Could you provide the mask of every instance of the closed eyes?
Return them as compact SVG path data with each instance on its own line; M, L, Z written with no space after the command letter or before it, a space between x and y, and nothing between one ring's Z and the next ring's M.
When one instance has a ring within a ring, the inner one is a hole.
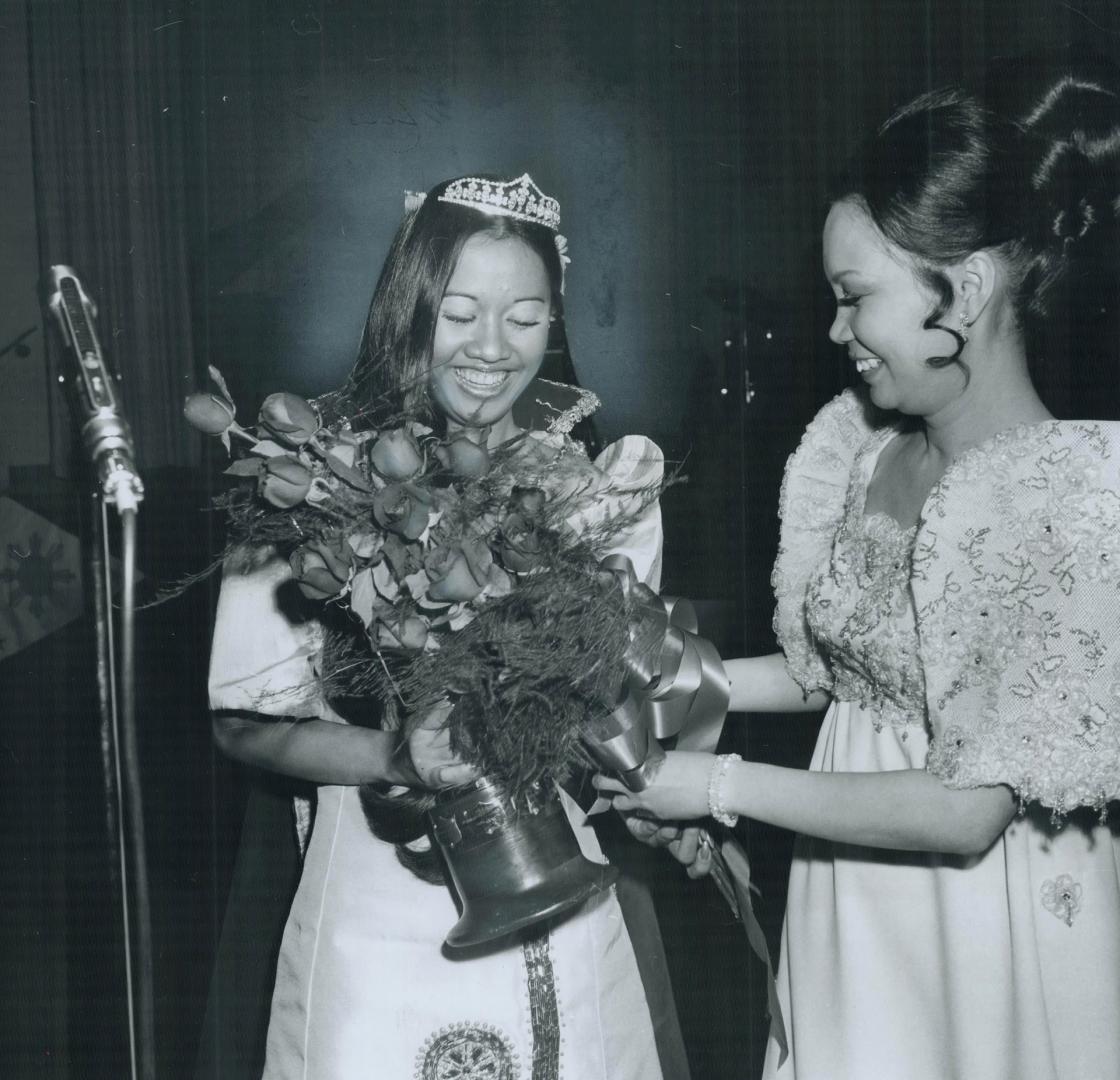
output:
M457 315L446 311L441 313L441 318L451 323L458 325L468 325L474 321L475 315ZM507 320L512 326L522 329L529 329L540 325L541 320L523 320L510 318Z

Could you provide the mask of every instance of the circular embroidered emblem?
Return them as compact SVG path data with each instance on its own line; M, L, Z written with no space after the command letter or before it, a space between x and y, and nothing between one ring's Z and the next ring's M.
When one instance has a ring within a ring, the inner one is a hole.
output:
M460 1023L443 1028L429 1038L417 1058L416 1080L518 1080L520 1073L518 1058L509 1039L497 1028L491 1025Z

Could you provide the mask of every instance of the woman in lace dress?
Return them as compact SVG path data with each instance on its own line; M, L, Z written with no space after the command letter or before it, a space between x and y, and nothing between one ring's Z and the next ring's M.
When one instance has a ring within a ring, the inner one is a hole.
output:
M471 773L421 728L407 754L392 731L346 724L325 699L315 678L324 634L318 619L298 616L284 598L292 577L286 561L276 558L248 574L226 572L219 603L209 676L218 746L241 761L319 784L302 876L284 934L274 988L264 1074L268 1079L507 1080L523 1077L583 1080L655 1080L662 1075L646 996L614 890L594 897L570 917L515 939L457 954L441 947L458 914L446 884L418 876L427 843L421 815L409 812L405 789L461 783ZM520 434L510 410L542 366L551 321L560 315L563 267L558 208L525 178L488 186L469 178L440 185L409 213L399 230L374 295L361 359L344 390L323 402L327 412L354 417L386 408L390 416L427 408L434 424L448 429L490 426L489 442L496 446ZM593 407L593 395L581 394L575 406L523 442L525 483L594 489L598 502L582 511L588 522L615 498L659 482L662 465L659 450L645 439L628 436L591 462L566 432ZM655 504L617 541L642 576L656 585L660 562L660 517ZM574 820L582 846L591 859L603 859L588 825ZM360 797L370 784L381 784L382 799ZM370 824L398 842L378 838Z
M1104 85L1067 76L1048 86L1017 124L1000 119L962 91L928 94L900 110L870 139L850 181L837 191L823 233L824 269L838 302L830 338L847 350L863 384L823 408L788 464L781 499L782 535L774 577L781 654L729 662L733 711L828 709L808 771L673 751L648 790L631 795L606 776L597 780L619 807L672 819L749 816L798 832L778 978L789 1053L772 1032L764 1076L802 1080L1084 1080L1120 1077L1120 841L1115 806L1120 784L1120 424L1054 421L1036 393L1026 364L1068 284L1075 300L1095 281L1081 270L1116 252L1118 100ZM678 838L679 856L701 874L711 859L689 830ZM654 826L637 820L632 830L646 838Z

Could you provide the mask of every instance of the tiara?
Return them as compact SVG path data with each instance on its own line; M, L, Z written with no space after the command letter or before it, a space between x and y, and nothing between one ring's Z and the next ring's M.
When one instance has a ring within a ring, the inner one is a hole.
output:
M556 232L560 224L560 208L557 200L544 194L527 173L514 180L503 182L470 177L454 180L439 197L439 201L466 206L485 213L510 217L544 226Z

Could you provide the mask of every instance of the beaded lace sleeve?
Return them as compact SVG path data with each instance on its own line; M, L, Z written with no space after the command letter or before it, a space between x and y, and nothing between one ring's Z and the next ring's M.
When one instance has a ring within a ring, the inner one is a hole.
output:
M779 548L771 580L776 599L773 625L791 675L807 694L816 689L831 690L832 678L828 663L806 623L805 600L809 581L828 559L833 541L842 519L851 469L859 451L875 429L866 406L853 390L846 390L822 409L808 426L798 447L786 464L779 505L781 524Z
M1120 798L1120 424L1050 422L1007 432L958 458L929 498L916 542L912 577L932 739L927 768L953 789L1007 783L1023 801L1039 801L1060 816L1081 805L1104 810L1108 801Z

